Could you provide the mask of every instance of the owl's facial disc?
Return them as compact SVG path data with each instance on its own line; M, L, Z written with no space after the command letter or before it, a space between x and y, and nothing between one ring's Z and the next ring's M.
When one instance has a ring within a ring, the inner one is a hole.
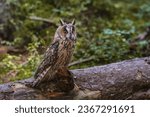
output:
M67 24L69 25L64 26L64 32L67 40L68 39L69 40L70 39L71 40L75 40L76 36L75 31L75 27L71 24Z

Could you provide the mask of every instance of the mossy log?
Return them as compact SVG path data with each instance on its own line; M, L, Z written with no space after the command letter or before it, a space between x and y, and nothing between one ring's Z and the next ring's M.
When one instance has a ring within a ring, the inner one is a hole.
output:
M18 81L0 85L0 99L7 99L5 100L12 99L16 99L14 100L23 99L29 99L27 100L34 99L36 100L41 99L95 99L117 99L115 100L122 99L150 99L150 57L146 57L144 58L140 58L129 60L124 61L101 66L97 66L83 69L70 70L70 71L63 69L59 70L57 74L56 75L56 80L48 82L43 83L37 88L32 88L31 85L34 79L30 78L25 80ZM74 80L72 79L74 76ZM73 85L76 84L75 86Z

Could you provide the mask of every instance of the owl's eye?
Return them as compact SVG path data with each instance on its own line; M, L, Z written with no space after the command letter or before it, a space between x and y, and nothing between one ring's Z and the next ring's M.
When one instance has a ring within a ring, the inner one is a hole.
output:
M73 33L75 31L75 27L73 25L72 30Z
M63 31L66 35L68 33L67 29L65 28L67 27L64 27Z

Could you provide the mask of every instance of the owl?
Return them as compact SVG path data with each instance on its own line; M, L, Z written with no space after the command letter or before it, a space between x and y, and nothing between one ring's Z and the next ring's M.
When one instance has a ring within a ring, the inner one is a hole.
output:
M68 65L70 61L73 54L74 49L76 40L76 32L75 21L74 19L71 23L67 23L62 20L60 20L60 26L58 26L51 44L50 45L47 49L44 56L42 61L38 67L34 75L34 80L32 86L34 87L38 87L42 82L49 81L54 79L54 76L60 68L66 68Z

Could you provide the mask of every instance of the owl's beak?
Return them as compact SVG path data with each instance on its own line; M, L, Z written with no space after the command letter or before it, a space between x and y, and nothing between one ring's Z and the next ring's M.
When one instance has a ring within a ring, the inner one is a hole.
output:
M68 40L70 40L74 41L75 39L74 35L70 34L69 34L66 36Z
M69 38L73 41L76 39L74 38L76 37L72 36Z

